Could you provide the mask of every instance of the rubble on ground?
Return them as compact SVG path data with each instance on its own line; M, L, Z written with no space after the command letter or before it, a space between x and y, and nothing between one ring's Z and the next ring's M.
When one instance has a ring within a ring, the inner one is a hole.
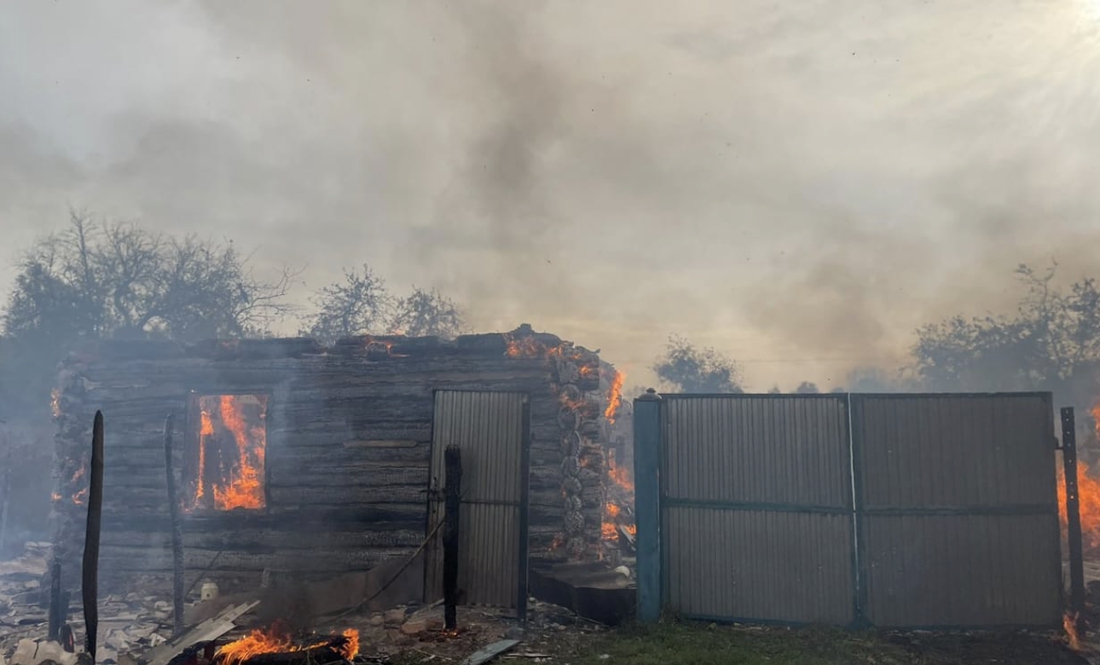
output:
M48 568L50 543L27 543L23 554L18 558L0 563L0 658L8 658L9 665L17 665L13 655L25 639L32 644L48 636L48 589L42 587ZM100 601L99 616L100 645L96 662L106 665L119 662L120 654L141 653L164 642L171 633L171 603L156 595L131 594L124 597L109 596ZM83 635L83 614L79 598L73 598L70 603L67 622L78 635Z
M458 607L458 630L444 631L442 604L400 606L382 611L363 611L315 619L313 629L321 633L353 628L360 632L360 663L385 663L411 653L442 662L458 662L518 640L518 645L509 646L509 655L530 662L541 662L543 653L552 652L563 634L592 633L602 631L605 627L574 612L533 599L529 600L527 625L520 624L509 611L475 607ZM57 642L48 642L48 588L43 588L49 565L50 547L48 543L29 543L20 558L0 563L0 665L41 665L45 660L60 665L77 665L76 655L64 651ZM135 665L171 639L173 626L168 590L149 584L149 592L107 596L99 604L99 642L97 665ZM221 644L239 639L260 626L255 612L234 619L235 628L219 636ZM78 593L69 606L66 622L74 631L78 652L83 641L83 615ZM201 607L201 602L187 603L189 612Z

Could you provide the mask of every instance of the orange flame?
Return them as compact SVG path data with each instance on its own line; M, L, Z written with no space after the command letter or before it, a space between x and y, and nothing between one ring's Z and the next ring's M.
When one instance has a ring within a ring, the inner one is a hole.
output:
M513 339L509 335L505 335L507 345L505 353L506 356L516 358L536 358L548 355L551 350L545 345L539 342L534 337L525 337L517 339Z
M582 396L576 399L571 398L564 391L559 394L559 402L562 407L572 411L584 411L592 408L592 402Z
M1100 481L1093 477L1090 467L1079 459L1077 463L1078 487L1078 497L1083 546L1087 555L1095 556L1100 554ZM1057 469L1058 481L1058 503L1063 533L1065 537L1068 526L1064 466L1059 464ZM1091 414L1096 422L1097 436L1100 437L1100 402L1091 409Z
M1066 634L1068 648L1074 651L1081 651L1081 644L1077 628L1078 613L1067 613L1063 616L1063 627Z
M60 403L60 390L56 388L51 390L51 413L54 418L59 418L61 414Z
M604 540L616 540L618 536L618 528L621 527L633 536L636 532L636 528L629 516L623 514L622 506L611 499L605 504L603 520L601 530ZM607 477L618 489L618 493L625 500L632 500L634 492L634 485L631 474L627 468L617 465L615 460L614 451L609 451L607 458Z
M614 424L616 414L621 405L623 384L625 379L625 373L613 369L614 373L611 384L608 405L605 411L604 415L608 422Z
M255 630L249 635L241 639L223 646L216 651L215 659L223 665L237 665L251 658L262 654L295 652L326 645L330 640L322 640L303 646L294 643L288 631L276 623L267 631ZM347 641L337 647L337 651L347 660L353 659L359 653L359 632L354 629L347 629L341 634Z
M87 467L87 460L83 460L81 465L74 473L70 479L70 485L76 485L86 475ZM76 505L84 505L89 489L87 485L74 493L71 497L71 501Z
M192 507L198 507L209 490L212 495L213 507L219 510L231 510L236 508L257 509L266 507L263 482L265 471L266 429L262 421L266 415L266 396L200 396L200 434L198 470ZM216 423L230 436L235 444L232 459L221 460L215 451L213 458L215 464L229 469L206 486L209 476L210 452L219 450ZM247 423L242 406L247 399L257 402L260 408L259 422Z
M392 350L395 344L393 341L383 340L376 339L370 336L365 336L365 348L368 353L379 349L379 347L385 350L386 354L391 357L396 358L407 357L407 354L395 354Z

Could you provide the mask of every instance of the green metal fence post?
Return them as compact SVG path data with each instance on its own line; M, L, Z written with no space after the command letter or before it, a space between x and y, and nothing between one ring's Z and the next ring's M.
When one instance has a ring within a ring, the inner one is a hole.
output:
M661 438L660 425L661 399L651 387L645 395L635 399L633 420L634 432L634 465L637 581L637 620L641 623L651 623L659 620L662 609L662 567L660 521L660 482L659 478Z

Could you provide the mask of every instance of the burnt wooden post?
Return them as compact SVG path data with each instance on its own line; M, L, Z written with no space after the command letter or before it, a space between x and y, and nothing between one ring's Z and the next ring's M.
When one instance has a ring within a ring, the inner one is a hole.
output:
M443 576L445 615L445 630L455 630L457 626L458 580L459 521L462 469L460 447L450 444L445 450L445 510L443 536Z
M634 401L634 457L637 587L637 620L642 623L652 623L659 620L662 609L661 586L662 574L660 531L660 482L659 478L661 441L660 432L661 397L652 388Z
M1075 429L1075 415L1073 407L1063 407L1061 411L1062 435L1062 451L1064 468L1070 576L1070 611L1078 615L1084 608L1084 597L1083 548L1078 487L1077 457Z
M173 459L173 436L174 416L167 415L164 427L164 443L167 497L171 528L173 563L173 638L182 634L184 626L184 567L182 533L179 511L179 502L176 488Z
M51 561L50 574L50 589L48 619L48 640L60 641L61 626L64 620L62 605L61 562L59 557L55 556Z
M94 418L86 533L82 570L82 593L86 631L86 650L91 658L91 663L95 663L98 622L97 594L98 590L98 567L102 510L104 461L104 428L102 411L97 411Z

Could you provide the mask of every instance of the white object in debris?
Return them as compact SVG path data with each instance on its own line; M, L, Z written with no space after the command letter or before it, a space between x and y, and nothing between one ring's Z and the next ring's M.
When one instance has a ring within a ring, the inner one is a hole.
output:
M203 601L209 601L217 598L219 591L219 587L215 582L207 581L202 586L200 592L200 599Z
M616 568L613 571L629 578L631 575L630 569L626 566L620 566Z
M77 661L76 654L65 651L60 643L51 641L38 642L28 638L20 640L14 653L11 658L10 665L38 665L46 661L52 661L60 665L75 665Z

